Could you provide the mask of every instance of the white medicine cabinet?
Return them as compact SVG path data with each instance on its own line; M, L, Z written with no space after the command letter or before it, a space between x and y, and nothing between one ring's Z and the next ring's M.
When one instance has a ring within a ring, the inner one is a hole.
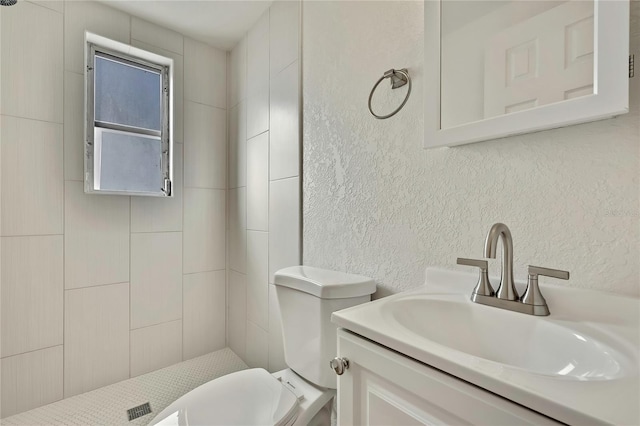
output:
M629 0L507 1L497 0L425 0L425 148L459 145L608 118L628 112L629 34Z
M173 60L168 58L87 32L85 36L85 182L85 193L134 195L167 197L172 196L173 118Z

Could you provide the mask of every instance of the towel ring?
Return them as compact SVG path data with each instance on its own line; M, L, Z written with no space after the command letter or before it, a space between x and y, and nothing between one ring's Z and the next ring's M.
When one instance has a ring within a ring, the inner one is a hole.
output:
M411 93L412 84L407 68L397 70L395 69L391 69L385 72L383 76L376 82L369 96L368 103L368 107L371 114L378 119L387 119L398 113L404 106L408 100ZM373 95L379 84L386 78L390 78L392 89L396 89L405 85L408 83L408 90L405 98L399 107L388 115L377 115L372 109L371 103Z

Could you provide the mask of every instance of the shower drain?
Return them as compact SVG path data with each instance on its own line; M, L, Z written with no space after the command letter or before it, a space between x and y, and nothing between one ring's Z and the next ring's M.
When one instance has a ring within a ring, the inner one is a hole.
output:
M127 412L128 417L129 421L131 421L135 419L151 413L151 410L149 402L148 402L141 405L128 409Z

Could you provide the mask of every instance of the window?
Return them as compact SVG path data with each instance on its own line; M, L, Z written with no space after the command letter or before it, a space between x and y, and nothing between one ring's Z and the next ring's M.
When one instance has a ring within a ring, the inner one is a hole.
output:
M86 101L85 192L115 194L161 196L171 196L172 168L172 82L173 60L86 32L86 66L85 77Z

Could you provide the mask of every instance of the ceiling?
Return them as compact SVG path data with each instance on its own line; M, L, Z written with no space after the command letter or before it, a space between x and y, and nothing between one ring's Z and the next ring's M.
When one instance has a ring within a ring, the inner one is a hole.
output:
M272 1L238 0L97 0L112 7L170 29L223 50L231 50L246 32L271 5Z

